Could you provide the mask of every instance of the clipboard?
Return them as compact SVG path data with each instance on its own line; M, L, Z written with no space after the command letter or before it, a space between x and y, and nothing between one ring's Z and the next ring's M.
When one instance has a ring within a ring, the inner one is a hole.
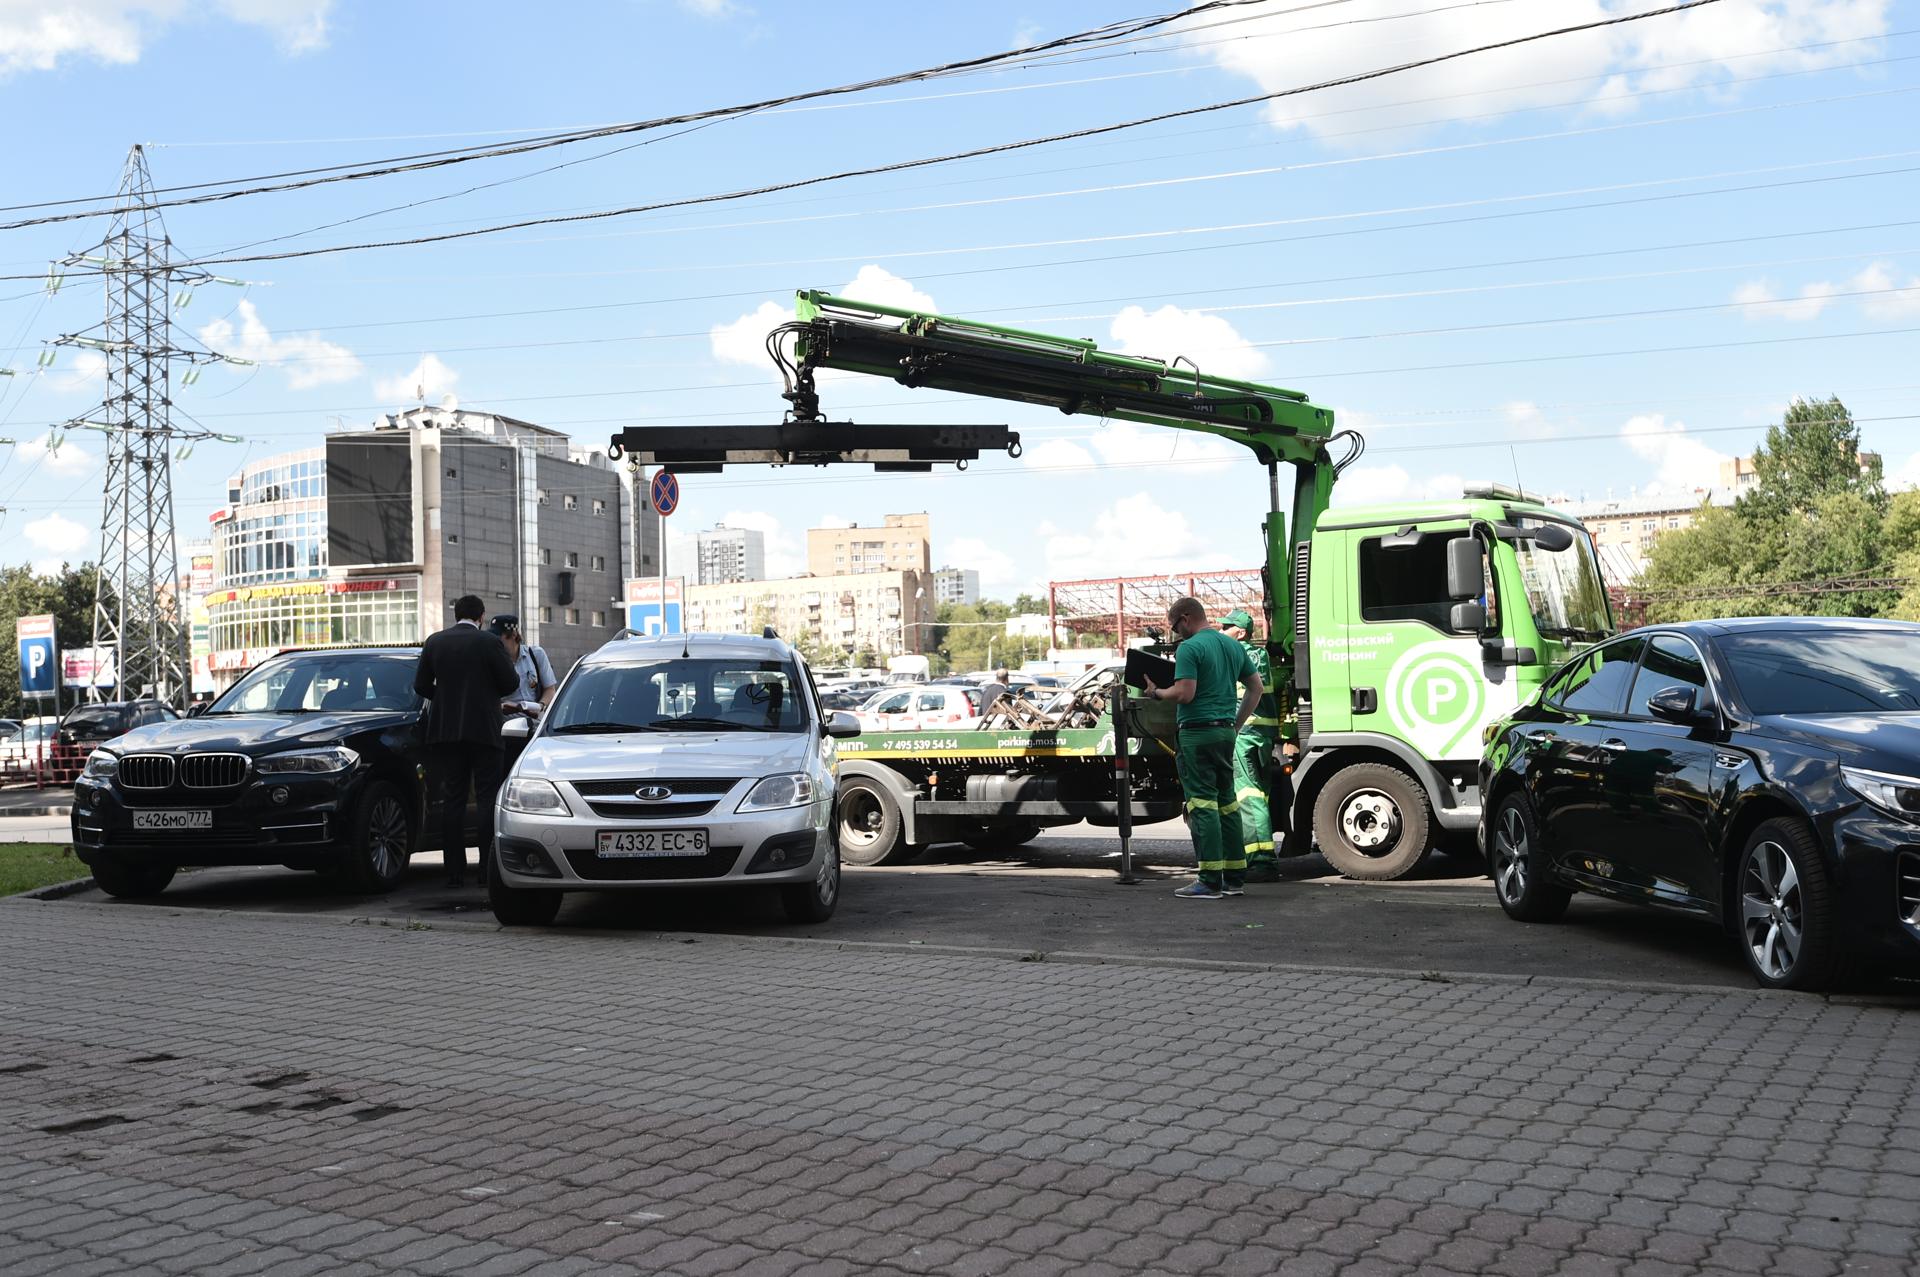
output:
M1163 688L1171 685L1175 679L1175 661L1139 649L1130 649L1126 652L1124 678L1127 686L1139 691L1145 691L1145 679L1150 676L1156 685Z

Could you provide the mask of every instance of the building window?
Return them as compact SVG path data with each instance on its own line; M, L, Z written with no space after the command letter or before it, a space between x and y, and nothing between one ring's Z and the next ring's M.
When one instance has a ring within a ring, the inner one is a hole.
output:
M569 510L577 509L578 502L575 494L565 494L563 497L563 508Z
M606 612L597 610L592 613L592 625L597 628L605 629L607 624L606 617Z
M1667 521L1667 529L1679 529L1682 525L1681 519L1676 517L1670 517Z
M565 618L568 625L576 625L580 624L580 609L576 608L570 608L566 610Z
M550 565L552 561L551 550L548 548L542 548L541 553L541 561L543 565Z
M446 471L446 477L451 478L457 478L457 469L450 467Z
M590 570L597 572L605 572L605 556L595 555L590 557Z
M577 568L579 557L577 552L566 552L564 556L564 565L568 568Z
M606 511L606 502L602 499L592 499L591 508L592 515L604 515Z
M548 493L543 489L536 489L537 499L539 505L545 507L551 502Z
M552 610L551 606L542 606L539 610L539 618L542 623L551 623L553 619Z
M458 534L449 534L447 541L455 544L459 543L460 539Z

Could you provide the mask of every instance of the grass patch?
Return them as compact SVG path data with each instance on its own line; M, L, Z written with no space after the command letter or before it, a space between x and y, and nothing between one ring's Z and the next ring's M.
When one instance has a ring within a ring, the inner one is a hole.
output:
M22 843L0 843L0 896L14 894L87 876L87 867L73 855L70 846L62 844Z

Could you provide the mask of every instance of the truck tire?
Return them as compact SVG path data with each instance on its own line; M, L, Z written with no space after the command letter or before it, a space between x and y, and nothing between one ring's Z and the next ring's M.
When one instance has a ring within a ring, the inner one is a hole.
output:
M92 876L96 884L109 896L125 899L149 898L161 894L175 877L176 869L169 865L130 864L120 859L102 858L91 866Z
M905 857L911 850L902 840L903 819L894 796L882 783L866 778L852 778L841 783L836 798L835 810L842 861L851 865L867 867L893 863Z
M1313 808L1313 831L1320 851L1337 871L1350 879L1380 881L1399 879L1423 864L1431 849L1432 816L1424 789L1415 778L1394 766L1364 762L1344 767L1321 789Z

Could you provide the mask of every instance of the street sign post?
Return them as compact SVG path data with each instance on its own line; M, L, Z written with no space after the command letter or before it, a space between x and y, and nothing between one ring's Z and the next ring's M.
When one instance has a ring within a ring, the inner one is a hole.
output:
M60 677L55 620L52 615L20 616L16 622L21 696L33 699L57 699Z
M676 622L671 629L666 628L665 615L665 601L667 597L667 535L664 520L679 507L680 491L677 476L663 467L655 473L650 483L649 492L650 504L660 519L658 543L659 555L659 582L657 599L661 600L659 620L661 633L680 633L682 627ZM634 629L641 627L630 623Z

